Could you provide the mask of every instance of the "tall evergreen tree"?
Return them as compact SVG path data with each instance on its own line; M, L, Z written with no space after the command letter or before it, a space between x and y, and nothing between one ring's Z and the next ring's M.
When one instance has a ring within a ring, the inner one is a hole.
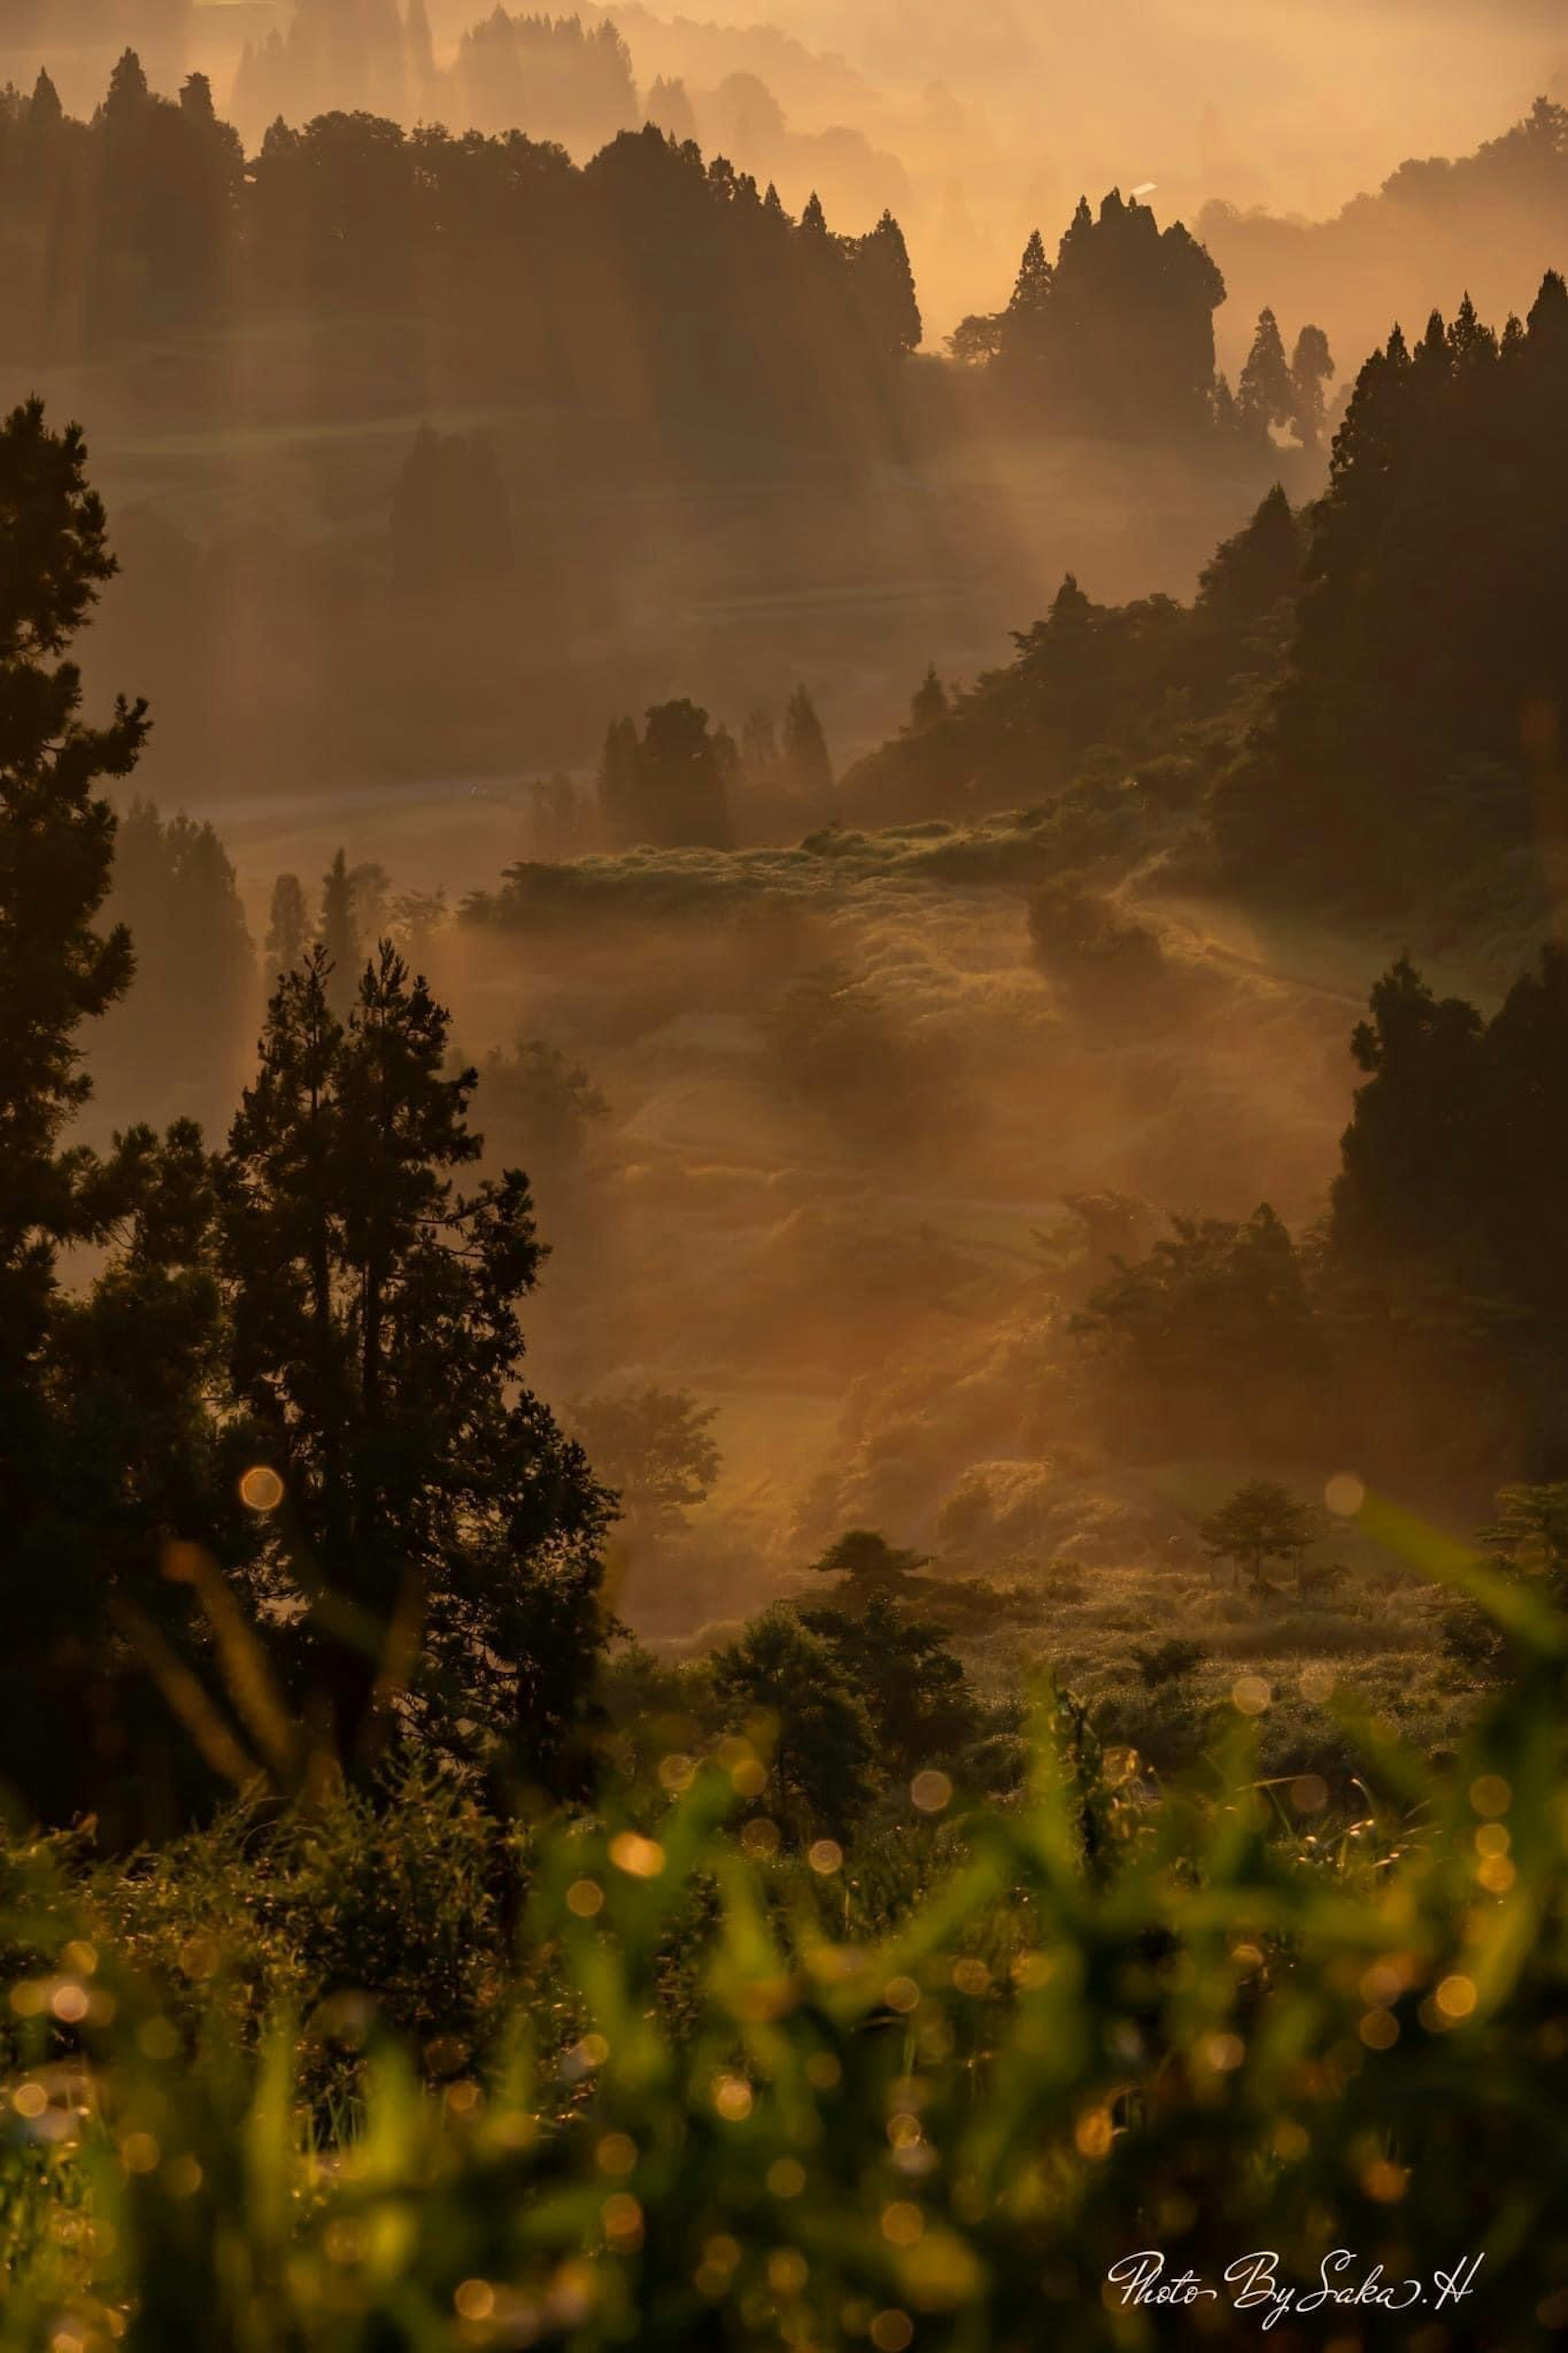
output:
M911 701L910 724L912 731L921 732L936 724L949 714L950 703L948 693L933 660Z
M124 1794L131 1751L118 1696L125 1683L124 1609L137 1593L144 1618L168 1606L159 1559L166 1535L212 1540L224 1515L213 1466L222 1442L209 1411L216 1300L205 1258L212 1198L198 1134L186 1124L162 1144L145 1128L121 1137L107 1160L68 1142L66 1128L89 1096L79 1032L121 997L132 975L132 944L124 927L99 928L111 875L115 822L98 780L131 772L147 733L144 705L120 701L107 727L83 724L79 670L63 654L114 569L100 501L88 486L80 430L49 431L36 400L0 425L0 1603L7 1635L0 1667L0 1776L55 1820ZM84 1242L106 1253L91 1291L66 1293L55 1278L60 1247ZM148 1819L120 1815L119 1827L137 1833Z
M875 228L857 244L854 254L854 280L866 327L878 355L886 361L900 361L918 350L924 332L913 272L902 230L889 210L884 212Z
M1240 377L1237 398L1242 427L1258 436L1266 436L1271 425L1289 426L1295 415L1296 395L1276 315L1267 306L1259 315L1253 342Z
M342 1023L331 1009L325 949L283 978L269 1008L257 1080L245 1094L222 1168L223 1252L232 1321L232 1381L288 1499L268 1573L303 1609L292 1636L300 1680L346 1762L409 1724L448 1746L506 1754L545 1780L558 1775L601 1636L598 1549L606 1507L583 1458L521 1381L523 1345L516 1303L534 1286L542 1256L525 1177L514 1170L460 1193L456 1179L481 1151L467 1116L477 1074L447 1071L449 1018L384 944Z
M115 817L95 785L132 771L148 732L144 704L120 701L107 727L82 723L80 672L63 654L117 566L108 550L104 510L85 479L86 447L78 427L51 433L37 399L13 412L0 427L0 1524L14 1530L47 1456L36 1376L51 1306L57 1247L102 1232L102 1207L95 1198L96 1164L79 1150L60 1150L64 1128L89 1096L78 1032L124 993L132 973L132 944L124 928L94 928L110 887Z
M606 732L595 784L601 828L610 844L625 848L647 838L640 789L641 772L639 736L636 720L628 716L612 722Z
M650 708L638 755L637 791L647 829L641 838L669 847L729 847L733 838L729 796L731 764L723 748L728 739L711 730L708 712L686 698Z
M802 683L792 693L784 712L781 757L787 786L816 818L832 815L835 784L833 764L821 722L806 688Z
M1292 397L1291 422L1303 448L1315 451L1321 442L1326 415L1326 386L1336 373L1327 336L1321 328L1309 323L1301 328L1294 347L1289 370Z
M359 967L363 948L357 927L352 879L347 869L344 850L340 847L323 880L319 934L321 944L328 962L328 995L334 1010L342 1016L353 1001L359 980Z
M1001 348L1009 361L1027 364L1043 361L1048 353L1051 332L1051 301L1055 274L1047 255L1043 238L1037 227L1031 235L1023 255L1011 300L1001 322Z
M286 872L276 877L269 905L268 927L265 947L266 967L269 987L282 975L295 968L302 959L310 939L310 918L303 887L297 873Z

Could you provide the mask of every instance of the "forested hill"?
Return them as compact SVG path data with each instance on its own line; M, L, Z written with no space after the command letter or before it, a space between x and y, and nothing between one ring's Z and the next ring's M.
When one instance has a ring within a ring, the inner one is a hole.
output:
M1271 427L1316 450L1333 362L1321 330L1307 322L1289 363L1273 312L1265 311L1236 396L1215 367L1214 314L1226 298L1222 272L1186 229L1112 189L1095 210L1081 197L1050 263L1040 231L1031 235L1005 311L967 321L923 399L903 390L923 324L905 237L890 211L854 235L837 232L815 194L795 218L771 185L653 122L617 132L581 166L551 140L401 123L363 111L273 121L250 158L198 72L171 100L153 91L136 53L126 50L89 121L67 115L47 69L29 90L0 90L0 363L28 369L109 359L176 337L201 355L182 368L186 396L211 414L238 404L255 420L300 376L341 413L427 409L437 402L532 404L649 424L676 448L764 439L909 458L939 419L994 430L1183 445L1243 465L1269 451Z
M1558 809L1568 665L1561 618L1568 586L1568 466L1561 424L1568 400L1568 285L1549 269L1529 312L1494 331L1465 298L1450 322L1436 312L1413 347L1397 327L1361 372L1334 446L1326 494L1296 512L1279 489L1215 554L1190 607L1159 595L1120 606L1099 603L1069 575L1043 618L1016 635L1015 659L961 690L929 677L901 733L841 779L844 812L859 824L956 816L1137 779L1156 800L1192 818L1193 837L1245 891L1423 912L1470 933L1537 923L1562 885Z
M581 169L553 143L400 125L365 113L321 115L299 130L276 121L248 163L235 130L217 117L205 77L189 76L176 102L153 94L135 56L125 53L90 123L67 117L45 72L30 94L0 94L0 337L9 362L90 359L172 331L267 327L304 315L346 347L319 357L353 396L376 403L353 365L369 321L400 322L420 333L419 366L477 397L541 397L666 418L694 432L763 423L774 432L845 438L868 426L900 363L921 343L921 324L903 237L890 215L860 237L836 236L815 200L795 221L770 189L651 128L619 135Z

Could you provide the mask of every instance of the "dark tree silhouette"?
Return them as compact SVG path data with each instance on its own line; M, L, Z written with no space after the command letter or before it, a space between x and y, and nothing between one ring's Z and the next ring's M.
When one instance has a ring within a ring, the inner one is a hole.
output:
M1112 190L1095 216L1082 197L1051 266L1037 230L1029 239L1008 308L994 319L968 318L952 340L955 357L986 363L1011 402L1057 428L1151 438L1207 434L1214 423L1215 368L1213 313L1225 298L1224 280L1205 248L1178 223L1162 232L1148 207Z
M1254 339L1241 375L1237 394L1237 417L1243 430L1266 439L1272 426L1289 427L1296 414L1297 396L1276 316L1272 309L1265 308L1259 315Z
M268 929L264 950L265 965L269 986L300 963L310 942L310 923L304 891L299 876L289 871L277 876L269 904Z
M1316 450L1321 443L1326 416L1326 386L1336 373L1326 333L1317 325L1306 324L1299 333L1290 362L1291 421L1300 442L1309 450Z
M148 732L143 704L120 702L107 728L83 723L79 670L64 654L113 571L102 505L85 480L86 446L77 427L49 431L41 402L31 401L0 425L0 1478L5 1528L14 1531L47 1472L46 1412L36 1377L50 1315L58 1246L102 1234L104 1212L95 1197L96 1165L79 1150L60 1150L63 1128L89 1093L78 1038L82 1024L104 1014L130 985L132 942L123 927L94 928L109 892L115 822L110 803L94 786L132 771Z
M797 803L807 825L818 825L831 818L834 810L835 783L834 768L822 724L807 690L802 684L794 691L786 707L783 723L780 762L784 789Z
M359 983L361 957L364 950L357 923L353 887L343 849L340 847L323 880L318 939L327 962L327 991L334 1011L342 1016L353 999Z
M283 979L269 1008L258 1078L246 1093L221 1170L224 1265L232 1320L232 1378L263 1457L281 1477L288 1503L266 1572L305 1605L293 1639L302 1683L326 1711L339 1755L352 1761L401 1724L452 1746L511 1757L535 1778L558 1778L601 1635L598 1548L607 1506L583 1458L521 1381L523 1345L516 1303L534 1286L542 1254L524 1178L514 1171L460 1193L455 1179L481 1149L466 1118L476 1074L446 1075L449 1018L387 945L365 972L345 1024L331 1009L325 950Z

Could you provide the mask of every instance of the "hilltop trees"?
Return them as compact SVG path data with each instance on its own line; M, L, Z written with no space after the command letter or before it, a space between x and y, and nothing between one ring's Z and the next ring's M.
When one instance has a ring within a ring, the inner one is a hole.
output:
M650 708L642 734L630 717L613 723L607 733L600 765L598 792L601 823L609 840L618 847L647 843L668 848L728 847L733 836L729 788L739 759L726 733L713 730L709 713L687 698Z
M762 707L749 713L741 732L736 778L736 829L742 839L795 839L834 820L837 807L835 770L823 725L808 691L803 683L791 691L781 720Z
M1232 413L1237 431L1261 443L1268 443L1273 428L1291 431L1303 449L1315 450L1321 442L1326 413L1325 385L1334 375L1334 364L1322 329L1310 323L1301 328L1289 363L1276 314L1267 306L1259 314L1255 337L1238 383Z
M0 182L8 204L0 290L14 351L96 357L152 320L181 328L374 311L388 332L373 364L405 373L410 401L428 399L430 338L436 337L469 400L480 393L610 417L645 432L667 419L679 436L744 433L835 445L875 439L885 430L888 393L921 332L904 237L889 214L862 237L837 235L817 203L798 224L747 174L649 124L633 129L618 33L500 14L472 35L458 78L520 61L532 93L564 54L601 91L580 119L597 113L604 142L580 168L552 139L551 106L531 138L509 112L501 136L440 130L434 108L412 132L372 111L311 111L292 125L268 106L269 125L248 165L200 77L190 78L177 104L153 93L132 52L121 58L104 105L87 124L63 118L50 85L28 99L0 92ZM505 508L481 447L471 437L429 432L408 455L392 532L400 577L425 582L453 563L490 572L508 558ZM453 547L443 543L439 488L463 512ZM354 353L338 363L344 381L361 382ZM402 104L398 90L369 95L370 105Z
M987 364L1012 402L1042 415L1058 428L1153 438L1205 432L1211 424L1215 365L1213 313L1226 297L1223 278L1206 252L1179 223L1161 231L1150 208L1112 190L1095 216L1082 197L1051 264L1038 230L1030 237L1008 307L995 318L965 320L952 341L955 356Z
M1149 440L1215 435L1267 446L1271 426L1291 428L1303 448L1316 448L1326 410L1321 385L1333 372L1326 339L1316 326L1304 327L1289 362L1274 311L1265 308L1235 396L1216 372L1212 315L1226 298L1223 277L1209 254L1179 222L1161 232L1149 207L1111 191L1095 215L1082 197L1052 263L1037 228L1027 240L1010 301L1000 314L965 318L949 342L953 359L983 370L1008 406L1056 429Z
M1362 370L1334 448L1328 492L1314 512L1310 553L1288 674L1258 739L1216 807L1222 839L1237 870L1257 882L1277 877L1384 903L1408 895L1418 874L1452 879L1489 854L1533 838L1537 783L1553 769L1568 690L1568 652L1556 617L1568 592L1568 467L1559 424L1568 390L1568 287L1548 271L1526 323L1512 319L1500 337L1479 322L1467 299L1450 324L1436 313L1414 349L1397 329Z

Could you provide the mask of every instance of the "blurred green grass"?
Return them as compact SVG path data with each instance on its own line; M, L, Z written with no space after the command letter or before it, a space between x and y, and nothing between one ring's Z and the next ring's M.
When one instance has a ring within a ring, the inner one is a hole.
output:
M799 1847L771 1822L760 1727L701 1757L666 1752L647 1784L620 1783L575 1815L503 1824L451 1783L419 1775L371 1799L331 1790L293 1813L257 1801L165 1854L95 1864L81 1839L12 1837L0 1851L5 2001L0 2217L5 2348L392 2348L526 2346L989 2348L1187 2344L1186 2317L1125 2306L1106 2274L1148 2247L1212 2284L1250 2250L1276 2250L1282 2280L1308 2287L1335 2248L1399 2280L1486 2258L1468 2302L1426 2308L1399 2341L1419 2348L1538 2346L1568 2322L1568 1780L1564 1778L1562 1629L1526 1609L1510 1690L1472 1712L1439 1767L1348 1693L1321 1694L1359 1774L1337 1782L1265 1770L1276 1693L1238 1679L1190 1771L1163 1782L1065 1698L1040 1704L1028 1786L1015 1800L970 1805L960 1791L879 1829L848 1852ZM1475 1582L1471 1559L1369 1505L1379 1535L1440 1584ZM1331 2310L1270 2328L1277 2345L1388 2343L1354 2314ZM1254 2343L1260 2322L1220 2294L1201 2341Z

